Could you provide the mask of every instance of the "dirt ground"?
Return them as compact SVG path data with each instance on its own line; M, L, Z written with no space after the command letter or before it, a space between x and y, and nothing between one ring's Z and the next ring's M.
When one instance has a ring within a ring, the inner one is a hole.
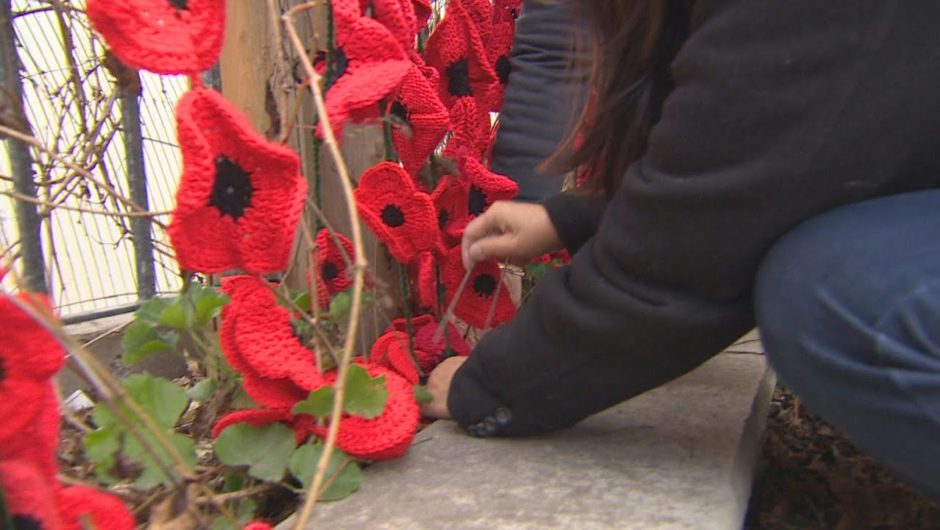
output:
M887 529L940 529L940 507L933 505L896 479L880 465L864 454L852 443L808 410L785 388L778 386L773 395L762 454L745 524L745 530L820 529L850 530Z

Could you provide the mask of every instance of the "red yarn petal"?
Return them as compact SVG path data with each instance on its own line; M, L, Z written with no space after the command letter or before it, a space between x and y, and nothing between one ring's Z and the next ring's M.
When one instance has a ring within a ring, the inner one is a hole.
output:
M437 212L438 227L441 232L444 245L449 248L459 245L464 229L471 219L468 208L470 187L468 180L448 175L440 179L431 197Z
M440 100L437 91L438 73L432 68L423 68L419 65L413 65L404 79L397 98L391 105L391 113L397 117L399 122L392 130L392 140L404 168L411 176L416 176L426 160L443 139L450 126L449 112Z
M419 255L417 267L417 286L418 302L420 307L432 310L439 310L440 305L438 298L436 263L433 252L423 252Z
M55 337L30 315L22 310L4 293L0 293L0 320L3 324L4 331L0 335L0 386L3 379L29 378L38 381L43 381L51 377L61 369L65 361L65 352ZM29 306L39 313L50 313L51 309L46 299L40 295L25 293L17 297L19 303Z
M407 333L392 331L386 333L377 339L371 350L369 359L372 364L393 370L412 384L417 384L419 380L419 374L409 352L409 339Z
M509 178L486 169L479 160L469 157L464 157L458 164L463 175L469 182L470 186L467 209L470 219L480 215L497 200L510 200L518 194L518 184Z
M273 527L269 524L265 522L261 521L253 521L246 524L243 528L243 530L271 530Z
M355 196L361 218L370 228L381 242L387 245L393 257L398 261L406 264L412 262L421 251L429 251L439 249L441 242L436 225L434 208L428 195L417 190L410 176L397 164L389 162L382 162L370 168L363 174L355 191Z
M49 380L42 384L41 392L34 399L37 405L32 419L12 436L0 441L0 460L13 459L28 462L35 467L46 477L53 481L58 472L58 466L56 452L59 440L60 417L57 398L53 385ZM27 396L14 396L12 400L23 407L33 407L30 403L26 402Z
M450 117L453 135L448 141L444 154L455 159L468 156L478 159L482 157L488 146L491 135L492 125L490 114L487 106L473 98L459 98L450 109Z
M326 299L319 299L320 307L328 307L329 301L329 296L346 290L352 286L352 277L348 274L349 264L353 262L354 253L352 241L337 232L332 237L328 229L321 229L318 233L316 239L316 249L313 256L317 278L318 290L326 295Z
M7 508L17 528L30 528L53 529L61 528L55 500L55 485L52 479L46 476L29 462L17 460L0 460L0 490L3 491Z
M397 40L406 53L418 55L415 47L416 35L418 30L415 11L411 0L368 0L371 4L373 18L382 23Z
M412 0L413 5L416 17L417 31L419 32L426 27L433 13L433 9L430 0Z
M59 489L56 498L59 508L63 530L84 530L89 522L93 528L112 530L131 530L135 528L136 521L123 502L117 497L92 488L81 486L70 486Z
M365 117L377 116L378 103L399 86L411 64L401 46L387 28L377 21L364 17L348 20L341 16L336 16L337 56L341 57L345 67L333 85L329 87L325 96L326 109L337 138L341 138L343 124L351 118L354 112L366 112Z
M431 315L425 314L412 319L412 326L415 335L414 339L419 365L425 373L429 373L444 358L448 346L454 355L464 356L469 355L471 349L461 335L457 327L449 322L445 328L445 336L441 336L436 342L433 340L440 323ZM405 319L395 319L392 323L392 329L399 331L404 331L408 328Z
M347 454L355 458L370 460L386 460L400 457L406 452L412 441L419 422L419 409L414 397L413 385L397 374L385 368L371 365L363 365L371 377L385 376L388 398L385 409L381 415L376 418L368 420L357 416L344 417L340 424L337 445ZM326 433L327 427L315 427L317 434L323 437Z
M209 89L198 89L185 93L176 109L179 141L183 159L183 172L177 194L177 205L168 231L181 268L210 274L239 268L252 273L272 273L285 269L289 260L295 229L304 205L307 185L299 170L299 158L289 147L267 141L253 130L247 118L219 94Z
M43 397L48 382L42 382L27 378L19 378L7 377L0 381L0 418L4 419L0 423L0 457L15 456L12 451L21 449L21 443L14 443L23 437L27 427L39 417L44 401Z
M491 326L497 325L512 319L516 310L505 285L497 289L501 276L499 266L495 261L490 260L476 264L464 290L461 294L454 311L456 316L476 328L484 328L497 290L498 296ZM460 247L455 247L446 256L442 273L442 280L446 289L446 301L449 306L465 274Z
M176 8L171 0L87 0L86 12L93 26L103 37L116 56L129 65L160 74L182 74L199 72L210 68L218 61L224 38L225 0L185 0L186 9Z
M289 409L248 409L234 411L227 414L218 420L213 427L212 432L213 439L218 437L224 429L232 425L240 423L246 423L255 427L259 427L276 422L286 422L292 419L293 415Z

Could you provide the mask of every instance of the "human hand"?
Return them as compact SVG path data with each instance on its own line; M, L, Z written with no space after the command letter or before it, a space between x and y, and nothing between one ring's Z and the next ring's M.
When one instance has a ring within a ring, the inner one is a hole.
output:
M468 358L464 356L455 356L444 360L438 366L434 368L430 374L426 386L426 390L432 395L432 402L421 405L421 412L423 416L438 419L450 419L451 417L447 404L450 385L456 371Z
M497 201L484 213L470 222L465 229L462 241L462 256L465 268L469 268L472 263L494 258L500 260L526 261L537 256L560 249L562 243L544 206L536 204L501 201Z

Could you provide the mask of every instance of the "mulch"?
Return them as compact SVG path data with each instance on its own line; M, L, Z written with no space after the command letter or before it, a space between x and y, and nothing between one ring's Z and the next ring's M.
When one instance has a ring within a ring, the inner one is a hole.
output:
M773 395L764 443L744 528L748 530L817 529L823 530L914 529L940 529L940 507L932 504L895 478L882 466L866 455L851 442L801 404L795 396L779 384Z

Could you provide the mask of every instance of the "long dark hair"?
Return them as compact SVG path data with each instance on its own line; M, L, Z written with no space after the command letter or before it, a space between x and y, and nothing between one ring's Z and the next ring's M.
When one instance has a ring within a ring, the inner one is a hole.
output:
M627 167L644 154L651 129L659 119L663 101L673 87L669 66L678 49L687 37L692 0L578 0L580 15L589 22L593 62L591 66L590 96L572 132L546 164L554 172L585 171L593 177L587 182L586 190L613 195Z

